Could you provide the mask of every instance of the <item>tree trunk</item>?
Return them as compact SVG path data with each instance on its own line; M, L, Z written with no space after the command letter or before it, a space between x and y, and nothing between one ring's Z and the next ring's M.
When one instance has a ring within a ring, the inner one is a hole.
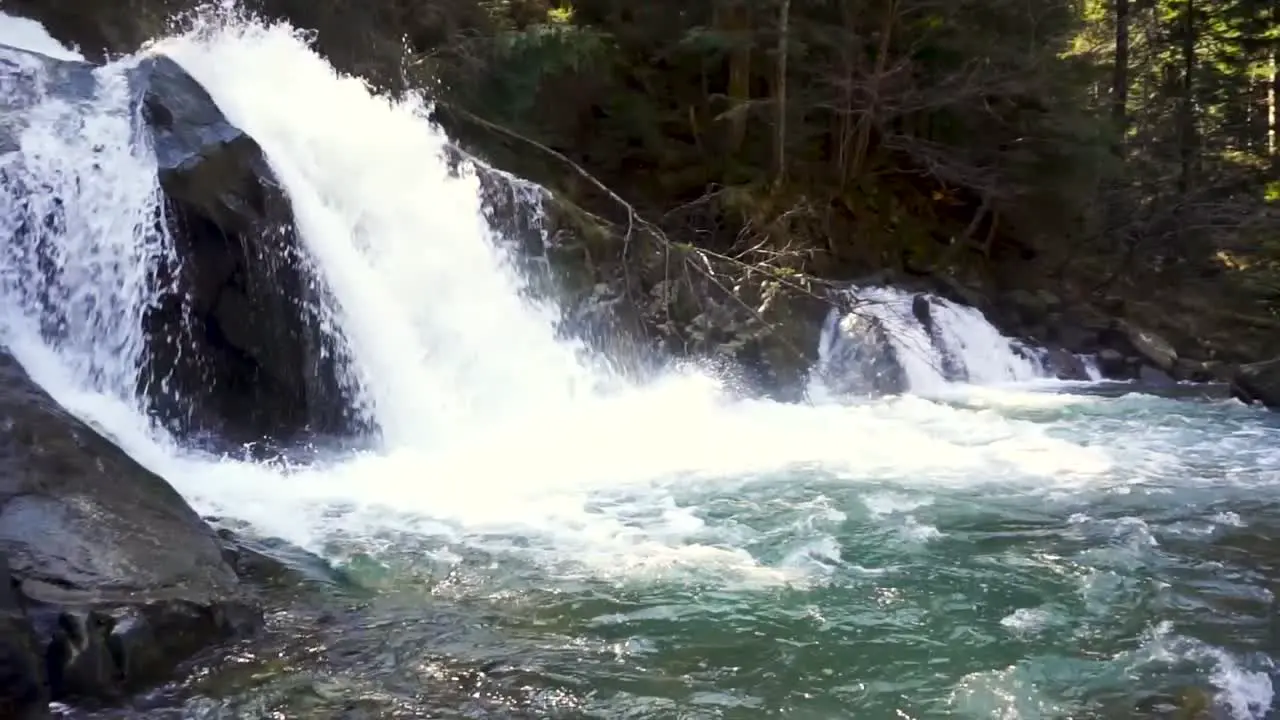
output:
M1112 115L1118 138L1114 147L1116 154L1123 156L1128 122L1127 108L1128 96L1129 34L1129 0L1115 0L1115 46L1112 89Z
M727 143L728 154L738 153L745 138L750 96L751 44L749 36L750 22L747 4L744 0L715 0L716 30L729 34L733 40L728 59L728 79L726 91L730 104L726 113L729 125Z
M777 49L777 65L775 98L776 108L774 159L774 182L780 184L784 179L786 164L787 100L787 75L790 8L791 0L781 0L779 19L779 35Z
M1272 53L1271 104L1271 121L1270 148L1272 159L1272 164L1276 174L1280 174L1280 35L1277 35L1274 41ZM1280 28L1280 0L1273 0L1272 7L1272 28Z
M1181 43L1182 81L1178 139L1179 143L1180 169L1178 185L1180 193L1185 194L1191 189L1196 147L1196 128L1194 102L1195 87L1194 78L1196 59L1196 44L1195 0L1185 0Z

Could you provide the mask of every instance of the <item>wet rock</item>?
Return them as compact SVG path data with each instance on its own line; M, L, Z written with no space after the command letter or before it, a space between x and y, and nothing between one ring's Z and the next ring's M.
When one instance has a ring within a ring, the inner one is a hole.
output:
M18 720L33 720L47 717L46 708L48 699L43 664L36 648L35 633L16 592L16 584L9 571L7 558L0 553L0 717Z
M1098 352L1103 346L1100 338L1110 327L1110 322L1107 318L1078 309L1052 315L1048 323L1050 340L1073 353L1090 354Z
M1097 356L1099 369L1106 379L1128 379L1130 370L1126 358L1123 353L1111 348L1107 348L1100 351Z
M38 698L111 700L166 679L186 659L223 641L252 632L260 626L261 615L226 561L214 533L166 482L137 464L115 445L56 405L9 355L0 355L0 557L15 583L0 582L0 623L8 628L0 636L1 696L15 706ZM32 656L40 658L37 670L30 667Z
M129 97L151 136L164 203L163 216L177 255L158 270L160 284L173 289L141 321L150 341L139 381L155 416L183 434L217 435L238 443L269 437L284 440L303 433L342 435L362 424L348 414L351 394L342 382L345 349L322 331L316 308L324 291L302 261L289 203L256 143L226 119L204 89L171 59L151 55L128 72ZM93 100L99 86L91 66L0 46L0 148L16 149L15 134L36 117L28 111L49 97L82 107ZM57 217L49 217L38 231L19 225L16 237L34 257L52 255ZM40 178L0 168L0 193L16 198L48 190L29 186Z
M1035 293L1037 299L1047 312L1056 312L1062 309L1063 305L1062 300L1055 294L1042 288Z
M1089 379L1089 374L1084 362L1080 357L1062 348L1056 348L1048 351L1045 358L1046 367L1055 378L1062 380L1082 381Z
M925 330L928 333L932 333L934 325L932 314L932 304L928 296L924 294L917 294L913 297L912 304L912 314Z
M1272 409L1280 409L1280 358L1240 366L1231 381L1232 395L1247 403L1257 402Z
M1204 383L1223 381L1229 381L1234 371L1224 363L1213 361L1201 361L1179 358L1175 364L1172 374L1177 380Z
M290 204L255 141L229 122L204 89L173 61L163 56L147 58L133 76L154 142L161 188L166 202L166 218L180 260L177 290L144 320L153 342L147 381L157 413L184 432L211 432L240 441L288 437L303 433L339 434L354 429L360 422L348 414L352 396L342 381L345 349L322 331L318 313L324 289L309 271L294 228Z
M1155 366L1166 372L1172 372L1179 356L1173 346L1166 340L1155 333L1127 322L1122 322L1119 327L1137 354L1141 356Z
M1138 370L1137 378L1140 383L1150 386L1158 386L1162 387L1176 384L1175 379L1162 370L1158 369L1146 364L1142 364Z
M816 376L826 390L837 395L871 396L902 393L908 389L908 382L890 338L890 332L879 318L855 308L854 312L832 311L826 322L826 346L821 354L823 359L815 369Z
M1035 325L1044 318L1048 311L1047 306L1037 294L1026 290L1013 290L1004 294L1003 299L1005 304L1011 308L1020 322L1027 325Z

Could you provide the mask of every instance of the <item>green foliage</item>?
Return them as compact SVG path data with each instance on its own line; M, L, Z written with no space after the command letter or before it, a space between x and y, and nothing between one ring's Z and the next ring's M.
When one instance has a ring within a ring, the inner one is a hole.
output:
M1272 254L1272 245L1255 241L1257 228L1275 220L1280 143L1274 121L1280 88L1280 2L1276 0L1129 0L1122 23L1116 14L1122 0L846 0L816 3L775 0L579 0L572 5L506 0L485 4L488 22L459 33L442 48L417 48L437 59L427 67L443 101L553 150L589 171L617 195L602 193L554 160L539 164L484 129L454 117L450 131L500 164L544 183L591 212L620 222L618 197L660 226L674 240L774 272L842 278L888 266L943 272L977 270L1008 275L1028 259L1077 276L1078 286L1105 288L1147 272L1164 284L1174 271L1196 278L1221 268L1218 252L1227 247L1234 257ZM1128 55L1116 65L1122 36Z

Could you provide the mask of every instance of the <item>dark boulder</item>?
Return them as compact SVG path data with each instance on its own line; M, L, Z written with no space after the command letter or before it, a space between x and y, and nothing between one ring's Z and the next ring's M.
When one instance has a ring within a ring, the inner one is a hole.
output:
M156 267L159 286L169 289L140 321L148 338L138 381L138 391L147 397L155 416L183 435L213 435L239 443L267 437L280 440L307 433L339 435L365 427L347 412L353 405L342 367L346 353L339 340L321 331L320 310L325 289L302 257L289 203L258 145L224 117L206 91L171 59L152 55L128 71L128 110L142 122L154 148L162 200L159 219L171 238L174 253ZM0 157L17 149L16 135L34 116L28 110L49 96L92 113L100 85L90 64L57 60L0 45ZM41 308L35 310L50 333L58 333L68 309L55 299L69 292L56 264L32 264L30 258L57 257L60 197L31 203L32 195L52 193L44 178L18 164L0 164L0 191L16 201L9 206L18 212L16 240L7 251L26 262L30 275L48 274Z
M1060 380L1081 381L1090 379L1088 370L1083 360L1078 356L1064 349L1057 348L1047 351L1044 360L1046 368L1054 377Z
M1225 382L1229 383L1236 372L1234 366L1218 361L1201 361L1179 358L1175 366L1173 375L1177 380L1202 383Z
M1121 321L1118 325L1128 343L1135 353L1151 364L1167 373L1173 371L1178 359L1178 354L1172 345L1162 337L1151 331L1126 321Z
M1231 381L1232 395L1247 403L1260 403L1272 409L1280 409L1280 358L1240 366Z
M932 308L932 303L928 295L924 294L917 294L913 296L911 310L913 315L929 335L933 333L934 327Z
M243 589L214 533L164 480L140 466L104 437L60 408L8 355L0 355L0 556L6 560L0 591L0 701L18 709L47 698L111 700L168 678L182 661L220 642L254 631L261 624L261 615Z
M171 59L161 56L146 59L133 75L145 120L153 136L167 224L179 259L177 288L145 320L153 348L145 379L158 415L186 432L211 432L237 440L276 439L302 433L340 434L355 429L360 421L347 413L353 405L342 367L346 354L338 339L322 331L323 288L301 252L288 200L256 142L225 118L205 90Z
M1128 363L1125 355L1117 350L1111 348L1107 348L1100 351L1097 356L1099 370L1106 379L1132 379L1132 368Z
M17 593L17 584L10 574L7 557L0 553L0 717L18 720L32 720L45 717L48 697L42 658L37 649L35 632Z
M1139 367L1137 374L1137 381L1144 385L1155 387L1164 387L1171 386L1176 384L1176 380L1167 373L1160 369L1144 364Z

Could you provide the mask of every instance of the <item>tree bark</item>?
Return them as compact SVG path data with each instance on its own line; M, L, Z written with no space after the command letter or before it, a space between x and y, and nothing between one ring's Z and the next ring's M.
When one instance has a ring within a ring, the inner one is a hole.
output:
M779 20L779 35L777 49L777 67L775 100L776 106L774 172L774 182L779 184L784 180L786 165L787 101L787 78L789 27L791 0L781 0Z
M1112 90L1112 114L1117 136L1114 148L1117 155L1123 156L1128 122L1127 106L1128 100L1129 29L1129 0L1115 0L1115 45Z

